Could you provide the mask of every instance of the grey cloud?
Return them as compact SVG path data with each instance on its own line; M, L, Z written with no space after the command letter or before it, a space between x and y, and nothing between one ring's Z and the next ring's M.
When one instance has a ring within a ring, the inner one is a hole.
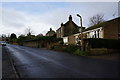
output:
M60 27L61 22L65 23L67 21L70 14L73 16L73 21L79 25L79 19L76 15L77 13L81 14L81 15L83 19L83 26L88 27L89 22L89 18L94 15L98 13L102 13L105 14L105 19L113 18L112 14L116 11L117 11L117 6L116 4L118 3L97 3L99 4L93 3L69 3L69 6L68 7L56 9L57 8L50 10L52 11L47 13L41 14L41 13L36 15L26 14L28 13L17 11L18 10L8 9L3 9L3 14L5 15L2 15L3 19L2 18L3 24L4 28L5 26L4 30L8 30L10 27L11 32L14 31L23 32L23 31L27 26L31 26L32 30L36 33L35 34L43 33L45 34L49 29L51 27L55 30L59 27ZM19 29L22 28L21 30ZM15 30L12 30L13 29Z
M7 10L3 8L2 13L2 24L5 26L14 27L15 28L24 27L26 21L25 16L21 13L11 9L9 10L8 8Z

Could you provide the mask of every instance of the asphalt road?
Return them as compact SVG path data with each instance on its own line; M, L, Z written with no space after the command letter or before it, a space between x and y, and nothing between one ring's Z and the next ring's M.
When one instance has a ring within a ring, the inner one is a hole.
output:
M13 58L14 62L14 64L21 78L117 78L119 75L119 63L117 62L105 60L95 59L79 56L69 54L60 52L53 51L42 49L33 48L20 46L8 44L8 45L5 47L9 49L11 57Z

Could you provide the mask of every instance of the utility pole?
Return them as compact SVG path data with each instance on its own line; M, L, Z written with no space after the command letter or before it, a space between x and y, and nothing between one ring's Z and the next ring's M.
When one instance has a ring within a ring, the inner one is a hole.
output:
M80 19L81 30L80 34L81 32L80 36L81 34L81 43L80 41L81 45L81 51L83 51L83 32L82 28L83 30L82 25L82 18L78 13L77 15Z

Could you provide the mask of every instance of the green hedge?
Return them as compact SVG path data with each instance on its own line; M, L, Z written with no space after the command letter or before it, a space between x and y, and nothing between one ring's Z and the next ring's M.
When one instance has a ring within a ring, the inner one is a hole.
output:
M120 49L120 40L109 39L105 39L95 38L92 38L88 39L84 39L85 42L88 42L89 46L91 46L91 48L102 48L115 49Z
M72 53L74 54L84 56L88 55L87 54L86 52L82 51L79 49L76 50Z
M73 54L80 55L84 56L87 55L85 52L80 50L80 46L74 45L68 45L65 50L67 52Z
M67 52L72 53L76 50L80 48L79 47L75 45L68 45L65 50Z
M19 37L17 40L18 44L20 42L24 42L37 41L42 41L53 42L57 42L62 41L62 38L57 38L48 36L36 37L29 37L25 36L23 37Z
M52 47L52 49L57 51L61 51L65 52L65 51L67 47L67 45L54 45L56 46Z
M82 55L82 56L87 55L85 52L80 50L80 46L72 45L58 45L54 46L54 49L53 50L65 52L69 53L69 54Z

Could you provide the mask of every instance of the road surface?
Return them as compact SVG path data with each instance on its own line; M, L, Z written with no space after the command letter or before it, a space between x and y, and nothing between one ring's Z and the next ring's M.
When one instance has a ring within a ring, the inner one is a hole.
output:
M105 60L95 59L79 56L74 55L60 52L53 51L42 49L32 48L28 47L20 46L15 45L7 44L6 48L10 51L10 54L13 59L14 63L15 66L21 78L117 78L119 75L119 66L118 62L111 61Z

